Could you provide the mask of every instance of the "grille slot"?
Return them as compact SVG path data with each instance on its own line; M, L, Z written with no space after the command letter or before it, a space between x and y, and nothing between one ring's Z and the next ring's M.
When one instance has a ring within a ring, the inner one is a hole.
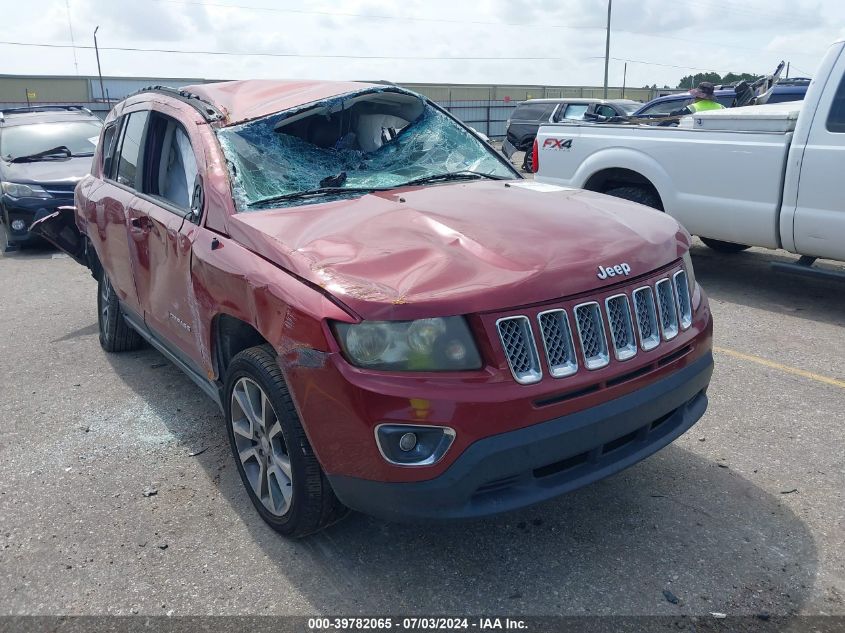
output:
M692 322L692 315L691 300L687 275L685 271L678 271L673 277L675 289L678 301L679 313L679 320L681 328L685 330L691 326Z
M500 339L509 365L515 380L521 384L531 384L539 381L542 377L538 354L529 319L523 315L499 319L496 324Z
M650 287L643 287L634 291L633 298L638 330L641 344L643 350L648 351L655 348L659 344L660 336L657 316L653 292Z
M556 378L566 377L575 373L579 369L567 313L563 310L558 309L538 313L538 321L547 359L550 374Z
M608 346L603 323L598 303L590 302L575 306L575 316L577 328L586 367L591 370L606 366L609 362Z
M657 297L657 301L663 337L666 340L670 340L677 336L679 330L678 325L678 317L674 293L671 282L667 277L657 282L655 286Z
M616 359L621 361L629 359L637 354L637 345L635 337L629 301L627 295L621 294L606 299L605 304L614 352Z

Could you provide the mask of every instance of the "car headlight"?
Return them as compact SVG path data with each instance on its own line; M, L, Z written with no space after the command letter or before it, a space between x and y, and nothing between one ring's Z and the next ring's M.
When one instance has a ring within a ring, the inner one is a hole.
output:
M430 318L411 321L367 321L357 324L335 323L334 328L341 347L347 359L354 365L374 369L401 371L452 371L478 369L482 366L481 359L464 317L447 317L443 318Z
M51 194L44 190L40 185L6 182L0 183L3 192L12 197L17 198L52 198Z
M697 283L695 277L694 269L689 251L688 251L683 254L683 262L688 282L691 299L694 295L694 291Z

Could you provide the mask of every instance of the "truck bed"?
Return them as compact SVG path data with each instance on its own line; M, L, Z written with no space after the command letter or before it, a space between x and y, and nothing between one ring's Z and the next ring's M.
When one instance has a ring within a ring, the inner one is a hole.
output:
M679 220L690 233L725 240L775 248L780 246L778 220L784 170L793 131L731 131L707 129L703 127L664 127L582 123L544 125L538 132L539 170L536 177L539 182L605 191L622 172L635 173L657 190L664 210Z

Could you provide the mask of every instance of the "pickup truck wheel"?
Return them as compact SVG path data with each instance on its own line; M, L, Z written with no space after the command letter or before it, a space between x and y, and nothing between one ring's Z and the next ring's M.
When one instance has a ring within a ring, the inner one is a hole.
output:
M624 187L616 187L605 190L604 194L624 199L657 209L662 211L662 205L659 196L653 191L648 188L639 186L628 186Z
M101 271L98 281L98 312L99 340L103 349L108 352L119 352L132 351L140 348L143 342L140 336L124 319L117 296L105 272Z
M225 409L228 435L239 473L252 503L265 521L278 532L288 537L301 537L317 531L341 518L346 511L336 498L311 448L294 406L272 347L263 345L250 348L236 355L229 366L225 387Z
M747 249L751 246L742 244L729 242L701 237L702 242L710 248L716 251L724 253L737 253Z

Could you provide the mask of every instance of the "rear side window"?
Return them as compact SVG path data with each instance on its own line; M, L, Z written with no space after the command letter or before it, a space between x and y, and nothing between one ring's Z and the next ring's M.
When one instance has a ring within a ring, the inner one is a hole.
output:
M556 104L534 103L524 103L518 106L511 118L514 120L525 120L540 121L548 118Z
M138 182L139 167L142 156L142 147L146 125L149 115L148 111L129 113L123 127L123 132L117 167L116 179L118 183L134 188Z
M111 178L111 173L115 148L118 136L117 132L119 128L118 122L116 121L105 128L103 135L102 152L101 156L103 177Z
M826 124L827 130L834 133L845 133L845 78L843 78L838 87L829 112Z

